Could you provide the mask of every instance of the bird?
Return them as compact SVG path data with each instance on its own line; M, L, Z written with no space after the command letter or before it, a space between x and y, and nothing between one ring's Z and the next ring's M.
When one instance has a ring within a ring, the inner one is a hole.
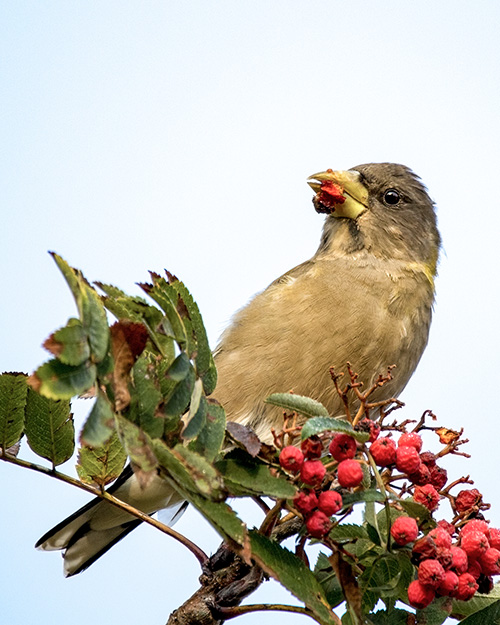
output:
M295 394L311 397L322 403L332 415L344 414L344 406L331 380L330 368L343 373L348 361L359 375L358 380L368 387L390 365L396 365L390 381L371 396L397 397L408 383L427 345L435 296L435 282L441 244L435 205L420 178L409 167L394 163L370 163L339 171L327 170L310 176L307 181L314 193L313 202L316 212L326 215L318 249L312 257L279 277L235 314L214 352L218 380L213 396L224 406L228 420L251 427L263 442L272 442L271 428L280 428L283 416L278 409L264 401L272 392L292 390ZM47 532L35 545L40 550L63 550L65 576L75 575L86 569L142 521L100 499L96 498ZM143 489L128 466L108 491L150 515L166 507L172 510L172 523L183 506L182 497L158 475Z

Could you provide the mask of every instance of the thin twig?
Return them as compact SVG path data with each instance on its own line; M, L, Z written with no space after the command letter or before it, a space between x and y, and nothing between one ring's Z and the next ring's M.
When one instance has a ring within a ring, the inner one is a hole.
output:
M249 605L238 606L227 608L218 608L217 612L227 620L231 619L244 614L261 611L278 611L303 614L319 622L311 611L305 607L279 604L251 604ZM336 623L341 625L341 621L339 617L332 612L332 616Z
M62 473L54 469L45 467L16 457L3 454L0 451L0 459L12 464L44 474L81 489L89 493L107 501L116 507L127 512L133 516L163 532L184 545L197 559L202 566L208 561L208 556L193 542L183 535L145 513L117 498L110 494L106 491L84 483L72 477Z

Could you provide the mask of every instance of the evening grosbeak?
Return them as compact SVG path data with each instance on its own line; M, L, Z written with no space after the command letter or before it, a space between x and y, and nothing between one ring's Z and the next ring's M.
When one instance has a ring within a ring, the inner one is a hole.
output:
M417 366L427 342L434 298L434 285L440 245L434 205L420 179L408 168L398 163L363 164L346 171L324 171L307 179L315 194L313 201L316 211L327 214L318 250L314 256L277 279L236 314L215 351L218 381L214 396L225 407L227 419L252 427L263 441L272 442L271 428L279 429L282 422L281 410L263 402L271 393L292 390L297 394L311 397L323 403L332 415L344 414L343 404L332 383L329 370L332 365L337 373L344 371L348 360L367 388L389 365L396 364L391 381L372 395L373 400L400 394ZM139 520L97 498L42 536L36 546L44 550L64 550L64 572L68 576L81 572L139 524ZM143 490L128 467L109 490L117 497L150 514L164 508L177 511L183 498L158 476Z

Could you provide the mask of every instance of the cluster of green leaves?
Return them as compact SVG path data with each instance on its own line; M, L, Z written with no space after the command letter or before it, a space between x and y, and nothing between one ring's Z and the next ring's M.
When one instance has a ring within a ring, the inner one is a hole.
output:
M276 450L267 448L242 426L226 423L223 408L211 397L216 385L216 371L199 309L184 284L172 275L150 274L151 282L139 284L149 299L129 295L109 284L95 283L101 293L57 254L52 255L68 284L77 304L78 315L50 336L43 345L53 356L29 377L22 373L7 373L0 376L0 458L15 458L24 435L33 452L51 463L53 469L72 457L76 443L70 400L83 395L94 399L80 435L77 468L81 482L101 487L118 478L128 457L147 482L147 474L159 471L181 497L193 504L215 529L247 562L254 561L304 603L310 616L323 625L337 624L333 609L343 604L346 609L342 622L346 625L363 623L397 625L409 622L412 612L405 609L408 585L415 575L409 547L395 547L390 540L390 525L396 516L404 513L416 518L421 528L434 525L429 510L409 499L397 500L379 488L375 475L366 467L362 490L343 496L345 513L360 503L365 508L361 524L343 522L334 526L326 542L333 553L320 553L313 571L302 558L271 539L268 531L249 530L227 502L228 497L270 497L284 510L297 491L296 481L279 468ZM324 406L311 399L288 394L274 394L267 402L307 417L301 439L326 432L346 432L363 444L369 438L366 432L355 430L346 420L331 418ZM475 625L479 614L498 616L500 602L497 592L466 602L453 602L452 613L467 617L464 623ZM417 613L418 622L439 625L448 617L451 603L443 600ZM110 325L108 311L117 319ZM232 447L224 446L228 436ZM379 610L379 598L386 606Z

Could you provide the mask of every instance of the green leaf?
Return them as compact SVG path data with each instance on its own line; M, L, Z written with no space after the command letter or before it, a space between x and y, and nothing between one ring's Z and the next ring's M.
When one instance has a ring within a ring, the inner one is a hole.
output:
M190 448L202 455L211 463L220 451L224 440L226 420L224 408L214 401L209 399L207 402L207 411L204 426L194 441L191 442Z
M370 489L368 490L351 493L346 493L342 495L344 507L350 505L355 504L361 502L376 502L383 503L384 499L383 495L378 490L374 489Z
M83 394L89 390L94 386L96 379L96 366L89 361L77 366L65 365L55 358L40 366L32 376L28 380L33 389L49 399L58 400L70 399L75 396Z
M191 440L200 434L206 424L207 412L207 399L202 395L197 411L187 424L182 434L183 438L186 440ZM201 382L201 380L197 380L197 382ZM191 412L191 405L190 410Z
M0 377L0 448L3 452L16 444L21 438L23 434L25 418L25 408L27 400L28 387L26 382L27 378L26 374L16 373L3 373Z
M137 360L132 369L133 383L131 390L130 419L153 438L161 438L164 428L164 420L158 416L158 407L163 398L159 388L159 383L156 378L156 367L154 361L149 352L144 352Z
M202 377L211 369L215 369L212 353L209 345L205 327L198 307L191 294L186 287L183 282L169 275L169 285L180 297L186 308L190 318L197 346L197 351L195 359L196 363L197 374ZM206 390L208 395L213 391L213 387L211 390Z
M225 541L229 540L234 542L243 548L244 555L248 550L248 535L246 526L238 517L232 508L224 502L215 502L207 499L191 491L182 491L186 498L205 518L222 537Z
M449 615L449 611L447 610L448 598L443 597L435 599L426 609L416 611L417 619L416 623L421 623L427 625L440 625L448 619ZM480 621L481 625L493 625L495 621L484 620ZM465 621L461 621L461 623L465 623Z
M464 625L500 625L500 601L499 599L485 608L469 616L460 622Z
M44 347L60 360L64 364L76 366L80 365L90 358L90 353L89 337L80 320L74 318L70 318L66 326L58 330L47 339L44 343Z
M383 610L370 615L369 622L374 625L408 625L411 613L401 609L393 609L389 611Z
M290 481L283 477L276 477L271 474L268 465L258 461L240 450L235 450L230 457L216 463L217 470L222 474L226 485L231 494L238 496L245 495L265 495L282 499L292 499L298 490Z
M30 446L34 453L50 461L55 467L68 460L73 455L75 434L73 416L70 411L70 405L68 401L57 401L44 397L30 388L27 395L25 432Z
M82 272L69 266L67 262L55 253L51 254L67 282L72 292L76 302L83 328L88 335L90 347L94 362L100 362L106 355L108 350L110 334L105 309L100 297L83 276Z
M130 459L134 463L145 473L151 472L157 468L157 461L152 449L152 442L149 436L136 425L119 414L115 414L115 418L116 430L121 443Z
M369 539L368 533L365 527L358 525L354 524L344 523L345 524L338 525L333 528L329 534L330 538L336 541L347 540L354 540L360 538Z
M399 498L398 502L410 516L416 519L420 522L426 520L432 519L432 515L428 508L410 498L403 500Z
M158 461L172 479L186 492L190 492L217 500L223 499L225 495L222 486L222 481L217 471L204 457L178 443L174 448L170 448L160 440L152 440L152 447Z
M320 551L314 570L314 575L323 588L328 604L334 608L344 602L344 598L341 586L326 555Z
M317 621L325 625L335 625L335 621L332 615L331 607L326 599L323 588L314 575L304 562L290 551L256 531L249 531L252 556L263 570L277 580L305 605L313 614Z
M164 406L163 411L166 417L179 417L183 415L189 404L194 388L196 378L194 369L191 363L189 363L189 368L186 376L181 381L177 383L170 397Z
M394 596L401 574L398 558L391 554L386 554L376 559L371 566L367 566L363 573L359 578L360 585L363 590L363 609L367 612L371 611L375 606L381 597Z
M157 282L153 285L141 283L139 286L158 304L165 314L167 323L163 323L163 330L167 336L170 336L175 339L182 349L186 348L188 344L188 337L184 323L174 303L169 296L168 287L165 280L161 278L162 283Z
M84 424L80 437L82 442L85 446L98 447L104 445L114 431L114 420L115 414L111 405L106 395L99 389L96 400L87 419Z
M319 402L311 398L289 393L275 393L266 398L265 402L285 409L299 413L307 417L325 416L324 417L330 416L327 409Z
M353 429L350 423L343 419L327 417L312 417L303 426L301 434L301 439L303 440L313 435L321 433L325 431L331 431L345 433L350 435L356 440L360 442L365 442L369 439L369 435L367 432L357 431Z
M500 605L500 583L497 582L489 594L481 594L477 593L468 601L461 601L453 600L453 604L452 613L464 616L467 616L479 612L492 605L498 602ZM482 621L486 623L490 621Z
M78 461L76 468L78 475L81 481L87 484L94 484L100 486L104 486L116 479L123 470L127 457L127 455L115 431L104 445L97 447L83 447L79 450Z

